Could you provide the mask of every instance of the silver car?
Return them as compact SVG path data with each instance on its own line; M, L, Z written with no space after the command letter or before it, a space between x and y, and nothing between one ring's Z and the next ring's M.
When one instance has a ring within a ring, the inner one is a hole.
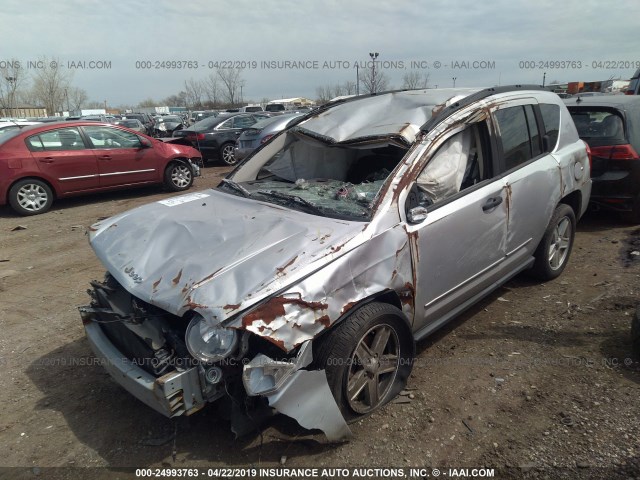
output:
M263 119L259 121L246 130L242 132L235 144L235 152L234 156L237 161L241 161L276 134L288 127L294 120L303 115L300 113L295 114L287 114Z
M537 88L516 86L485 89L453 89L402 91L354 98L326 105L298 124L282 132L230 174L217 188L159 201L102 221L91 228L90 243L108 272L103 282L93 282L92 303L80 309L89 343L115 380L144 403L169 417L193 413L212 401L230 401L232 405L279 412L296 419L303 427L322 429L330 440L348 437L349 423L387 403L403 389L411 372L416 343L525 269L544 281L558 277L568 263L577 220L587 207L591 186L588 153L566 108L557 95ZM242 419L255 414L235 408L231 428L241 432Z

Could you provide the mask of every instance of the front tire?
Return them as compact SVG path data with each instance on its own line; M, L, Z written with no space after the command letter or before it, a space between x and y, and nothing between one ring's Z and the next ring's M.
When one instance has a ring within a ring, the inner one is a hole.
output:
M412 368L415 346L409 327L403 318L403 313L395 306L383 303L369 303L359 308L334 329L328 333L321 339L315 355L317 366L325 369L328 382L337 403L346 420L351 422L369 414L390 401L404 388Z
M532 268L532 274L537 278L544 281L555 279L562 273L568 262L574 241L576 223L575 214L572 208L565 204L559 204L556 209L552 217L541 241L535 253L535 262Z
M234 165L239 161L235 157L235 145L232 143L227 143L222 145L220 149L220 157L225 164L230 166Z
M182 161L174 161L167 166L164 176L164 182L165 188L171 191L182 191L186 190L192 186L194 180L193 176L193 172L189 165Z
M51 189L48 184L40 180L34 179L23 179L14 184L9 192L9 202L14 211L23 216L28 216L40 214L49 210L53 201L53 194Z

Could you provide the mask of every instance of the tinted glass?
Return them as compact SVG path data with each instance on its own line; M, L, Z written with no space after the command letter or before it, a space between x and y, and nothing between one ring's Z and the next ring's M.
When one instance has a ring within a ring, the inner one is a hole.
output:
M572 110L571 114L579 134L580 138L584 139L591 146L598 146L622 144L627 143L624 131L624 123L622 117L612 110L592 109L581 108L581 109Z
M40 148L38 148L38 140L32 140L33 136L27 139L27 146L31 148L35 146L37 150L57 151L82 150L86 148L81 136L77 128L63 128L44 132L39 134Z
M506 171L528 161L531 157L531 152L527 122L524 108L520 106L499 109L495 115L498 125L500 136L502 143Z
M542 116L545 129L545 132L549 139L549 152L554 150L558 140L560 119L560 106L553 104L547 104L541 103L539 106Z
M250 116L238 116L233 119L233 127L236 128L246 128L252 126L252 125L257 122Z
M525 110L529 131L531 142L531 154L532 158L534 158L542 153L541 140L532 105L526 105Z
M95 126L97 127L89 126L83 128L85 132L89 137L95 149L96 148L115 149L134 148L142 147L138 136L130 132L114 128Z

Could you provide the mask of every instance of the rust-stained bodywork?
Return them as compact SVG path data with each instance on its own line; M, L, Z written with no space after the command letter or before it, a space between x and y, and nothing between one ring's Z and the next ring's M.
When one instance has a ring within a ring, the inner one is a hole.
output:
M181 336L189 323L230 338L226 359L245 360L243 381L249 395L268 399L270 405L308 428L321 428L333 440L348 435L322 370L311 362L309 345L366 303L380 299L397 307L413 338L421 338L517 272L531 265L532 255L557 204L569 193L589 197L589 177L577 179L567 173L577 162L588 168L584 146L572 140L575 128L562 111L559 143L542 159L475 185L461 196L459 183L452 193L453 201L444 202L414 223L408 218L409 207L420 195L421 176L443 144L462 149L455 136L462 131L478 156L497 152L494 139L501 135L492 115L517 102L560 102L551 92L514 90L439 89L391 93L350 100L320 110L279 134L247 158L218 188L150 204L99 222L90 229L90 243L114 280L96 286L95 299L108 298L101 309L87 308L82 315L87 323L100 314L122 319L128 331L156 340L151 347L160 361L185 349L178 338L157 339L159 333L178 328ZM200 378L203 402L216 400L225 392L218 385L242 370L211 363L186 369L190 378ZM116 292L121 288L135 300L131 312L123 313ZM530 185L544 186L545 202L535 202ZM310 420L310 411L321 407L327 412ZM500 170L500 158L497 154L490 169ZM279 371L272 378L260 369ZM291 399L304 398L305 409ZM483 208L488 198L496 204ZM149 398L143 388L138 398Z

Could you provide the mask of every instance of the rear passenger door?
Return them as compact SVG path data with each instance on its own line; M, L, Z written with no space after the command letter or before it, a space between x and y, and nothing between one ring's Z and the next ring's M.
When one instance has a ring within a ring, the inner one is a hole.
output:
M501 164L501 169L504 173L507 213L507 234L506 255L515 259L525 259L533 254L546 228L560 197L560 173L559 164L552 155L544 151L543 145L544 127L540 118L536 100L531 98L507 102L496 107L492 110Z
M67 127L47 131L26 138L26 144L42 173L56 182L61 193L69 193L87 190L98 187L99 181L97 161L93 152L85 143L77 127Z

